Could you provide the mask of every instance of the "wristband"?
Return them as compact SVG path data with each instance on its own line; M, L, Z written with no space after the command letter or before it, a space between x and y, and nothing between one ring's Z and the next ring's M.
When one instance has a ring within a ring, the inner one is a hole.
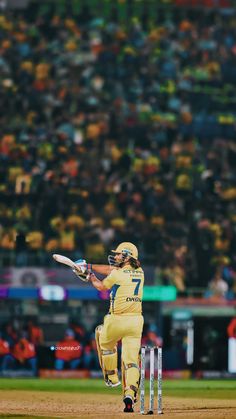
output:
M87 269L92 271L92 264L90 263L87 264Z

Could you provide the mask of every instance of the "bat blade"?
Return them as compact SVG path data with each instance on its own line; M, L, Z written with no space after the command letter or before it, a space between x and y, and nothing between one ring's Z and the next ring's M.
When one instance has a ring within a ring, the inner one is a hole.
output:
M54 260L58 262L66 265L72 268L78 268L74 262L69 258L65 256L58 254L53 254L53 256Z

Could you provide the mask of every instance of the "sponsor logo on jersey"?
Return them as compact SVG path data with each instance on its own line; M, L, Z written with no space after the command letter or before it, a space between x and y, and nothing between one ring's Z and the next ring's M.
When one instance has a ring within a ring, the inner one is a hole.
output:
M126 302L141 302L141 299L138 297L127 297L126 300Z

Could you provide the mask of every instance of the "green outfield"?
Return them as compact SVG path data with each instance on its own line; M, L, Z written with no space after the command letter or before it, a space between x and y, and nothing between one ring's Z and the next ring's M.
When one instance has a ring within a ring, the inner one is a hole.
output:
M68 379L62 380L58 379L12 379L2 378L0 381L0 391L5 390L28 390L32 391L69 392L105 394L109 392L114 395L120 394L120 388L108 389L104 384L103 380L99 379ZM185 397L211 399L227 399L229 400L236 399L236 380L163 380L163 396L174 397ZM148 379L146 385L148 388Z

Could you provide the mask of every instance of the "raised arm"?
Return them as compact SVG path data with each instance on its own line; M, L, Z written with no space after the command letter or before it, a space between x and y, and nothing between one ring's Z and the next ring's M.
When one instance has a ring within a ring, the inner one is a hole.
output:
M94 264L88 264L88 269L90 269L95 272L106 276L110 274L111 270L115 268L110 266L111 265Z
M92 271L89 275L89 280L96 289L100 291L104 291L108 289L103 285L103 282L97 278L95 274Z

